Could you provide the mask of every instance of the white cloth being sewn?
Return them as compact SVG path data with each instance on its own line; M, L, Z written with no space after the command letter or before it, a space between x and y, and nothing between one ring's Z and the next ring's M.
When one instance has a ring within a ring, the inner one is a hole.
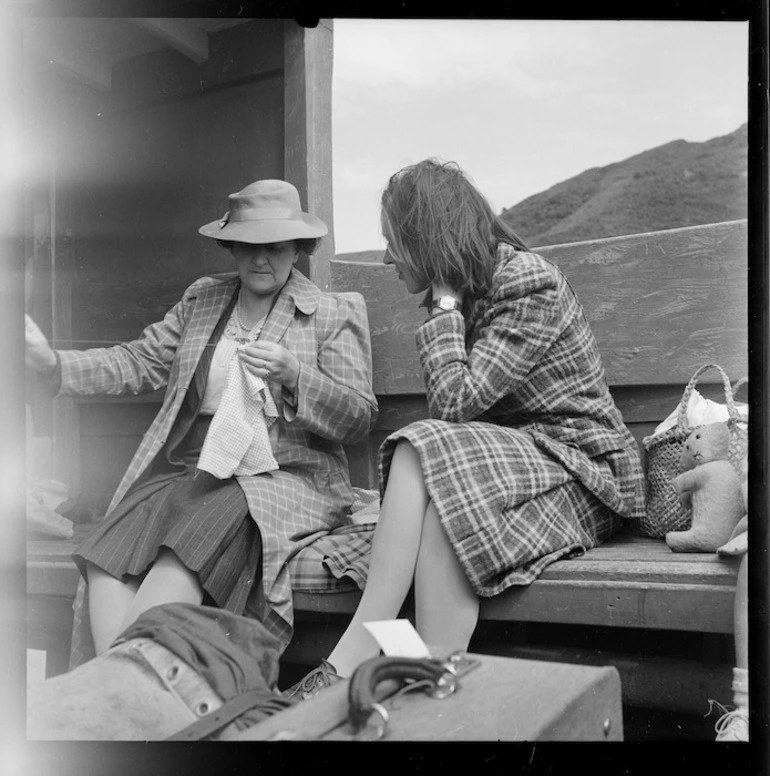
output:
M248 370L236 353L237 349L233 341L233 354L229 361L226 381L219 406L213 416L196 468L210 473L221 480L234 475L251 475L278 469L278 465L273 455L269 437L269 428L275 421L278 415L276 406L266 383L259 377Z

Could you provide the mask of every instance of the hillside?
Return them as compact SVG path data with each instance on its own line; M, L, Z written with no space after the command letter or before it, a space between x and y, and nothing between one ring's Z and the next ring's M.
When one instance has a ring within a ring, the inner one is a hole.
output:
M610 165L590 169L502 211L501 215L531 247L594 239L738 219L747 217L747 186L748 150L747 127L746 123L732 133L700 143L676 140ZM369 250L338 255L339 260L380 261L383 251Z
M747 214L747 124L732 133L699 143L676 140L607 166L588 170L504 210L501 215L529 245L533 247L745 218Z

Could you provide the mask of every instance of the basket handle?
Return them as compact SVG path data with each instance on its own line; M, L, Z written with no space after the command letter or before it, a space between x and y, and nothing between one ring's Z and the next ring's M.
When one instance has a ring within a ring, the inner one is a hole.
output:
M740 389L742 387L748 384L749 379L748 376L744 376L735 382L732 387L733 399Z
M677 424L680 430L684 430L688 428L687 423L687 410L691 394L694 389L699 377L705 372L711 369L716 369L720 374L723 384L725 400L729 417L734 421L741 419L733 401L733 389L731 386L729 378L723 369L716 364L705 364L695 371L686 387L679 405Z

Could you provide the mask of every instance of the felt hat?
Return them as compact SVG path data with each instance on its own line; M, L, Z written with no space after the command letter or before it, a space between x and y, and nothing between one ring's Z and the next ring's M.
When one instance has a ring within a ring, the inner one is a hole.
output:
M297 189L290 183L280 180L267 179L254 182L238 192L229 195L229 209L221 219L207 224L199 228L199 233L207 237L222 240L256 244L279 242L296 239L317 238L326 235L329 229L322 220L301 210L300 198Z

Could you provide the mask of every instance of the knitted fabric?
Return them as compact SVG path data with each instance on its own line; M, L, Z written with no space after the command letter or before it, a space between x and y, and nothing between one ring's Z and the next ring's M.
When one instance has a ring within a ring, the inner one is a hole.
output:
M235 353L236 346L233 341L233 355L230 359L226 381L219 406L213 417L198 463L197 468L210 473L221 480L236 475L252 475L278 469L278 464L273 456L267 428L274 423L278 413L272 396L265 382L246 368L242 361Z

